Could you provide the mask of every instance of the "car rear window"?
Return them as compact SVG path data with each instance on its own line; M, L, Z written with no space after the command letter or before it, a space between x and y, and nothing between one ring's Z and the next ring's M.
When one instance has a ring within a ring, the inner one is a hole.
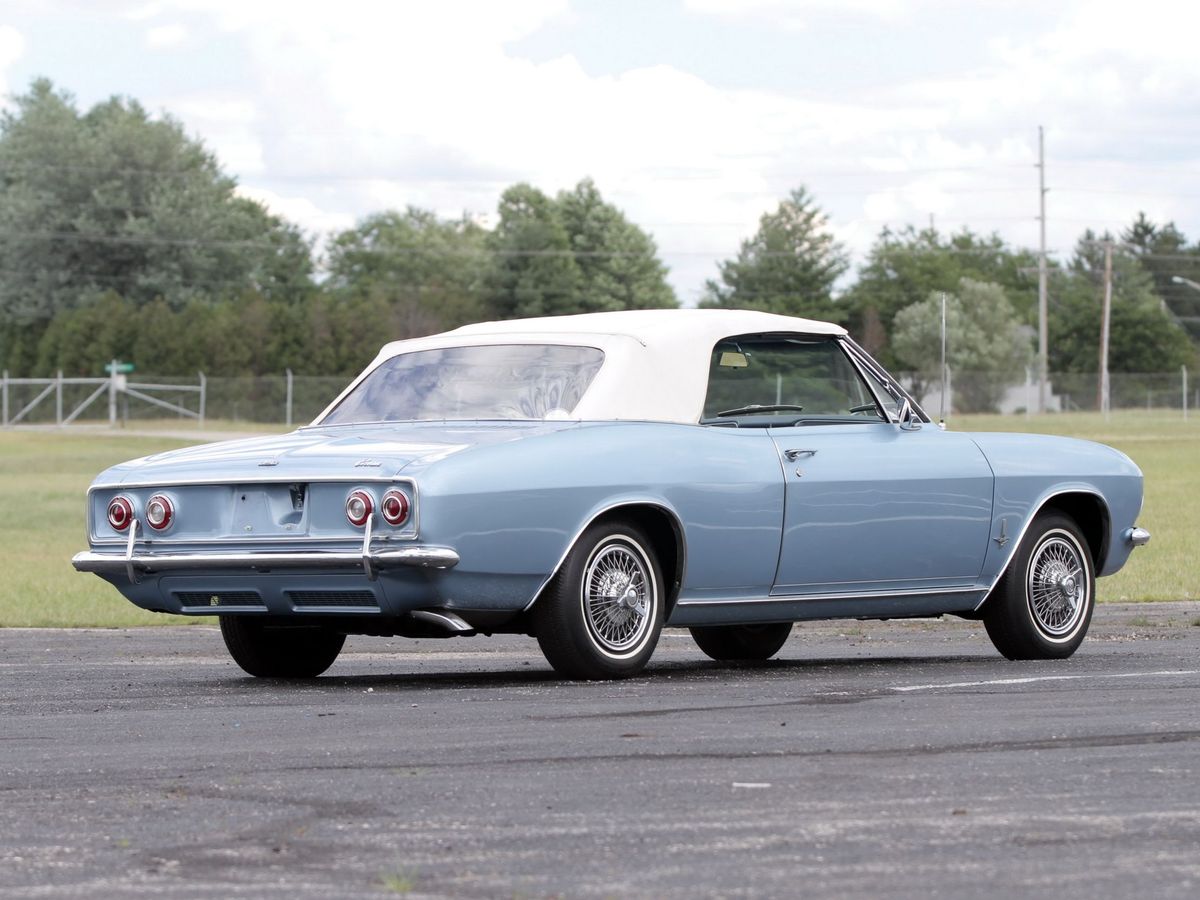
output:
M493 345L443 348L410 352L390 358L373 370L322 420L321 424L345 424L393 421L501 419L539 419L570 416L604 362L604 352L594 347L542 344L536 345Z

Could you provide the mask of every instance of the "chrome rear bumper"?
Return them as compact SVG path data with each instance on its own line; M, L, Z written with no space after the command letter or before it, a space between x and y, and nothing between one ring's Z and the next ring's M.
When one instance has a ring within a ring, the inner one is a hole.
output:
M275 570L297 570L362 568L370 579L374 579L376 571L402 567L449 569L459 562L459 555L450 548L422 546L374 550L368 552L334 551L255 552L117 553L80 552L73 557L72 564L77 571L104 574L127 574L135 582L137 574L182 571L240 570L259 573Z

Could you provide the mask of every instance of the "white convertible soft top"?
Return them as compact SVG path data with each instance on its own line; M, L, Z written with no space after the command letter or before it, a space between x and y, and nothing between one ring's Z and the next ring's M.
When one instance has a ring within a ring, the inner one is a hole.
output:
M703 409L712 351L719 340L740 335L768 333L796 333L814 335L842 335L846 330L834 324L755 311L722 309L671 309L665 310L635 310L489 322L468 325L445 333L386 344L372 364L351 385L347 392L380 363L399 354L446 347L513 344L558 344L596 347L605 353L604 364L570 418L582 420L628 420L697 423Z

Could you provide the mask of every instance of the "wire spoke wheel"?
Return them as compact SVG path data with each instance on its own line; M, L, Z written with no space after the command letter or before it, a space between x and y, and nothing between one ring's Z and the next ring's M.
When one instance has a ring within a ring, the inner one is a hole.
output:
M1032 523L983 608L983 620L989 636L999 651L1009 659L1064 659L1073 654L1086 635L1095 604L1095 562L1089 550L1083 532L1075 520L1056 510L1040 513Z
M532 609L532 628L546 657L557 672L569 678L600 679L629 677L641 671L655 650L665 615L664 578L656 547L638 523L615 518L593 524L581 534L556 575Z
M1027 594L1031 611L1038 625L1049 635L1056 637L1069 633L1077 624L1086 604L1088 587L1081 550L1064 537L1053 535L1046 538L1037 546L1031 556L1027 574Z
M609 653L620 655L639 645L651 626L651 607L655 585L649 564L637 546L618 536L597 546L587 563L581 587L585 618L589 632L600 648Z

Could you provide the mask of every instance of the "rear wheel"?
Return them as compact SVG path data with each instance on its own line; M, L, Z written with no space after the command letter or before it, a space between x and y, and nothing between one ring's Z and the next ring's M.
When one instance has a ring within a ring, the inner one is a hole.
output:
M308 679L320 675L332 665L344 645L345 635L317 626L279 626L267 625L253 618L234 616L220 616L221 633L227 648L236 663L250 675L267 678Z
M748 624L696 627L689 629L693 638L701 650L712 659L720 661L759 661L771 658L783 647L792 630L792 622L767 624Z
M1059 513L1047 513L1036 518L983 609L984 626L996 648L1008 659L1052 659L1069 657L1078 647L1086 634L1094 607L1095 579L1093 562L1084 537L1072 519Z
M661 569L646 533L629 521L614 520L593 525L583 533L533 610L533 629L545 657L561 676L579 679L611 679L634 675L644 667L654 651L662 626L664 604Z

